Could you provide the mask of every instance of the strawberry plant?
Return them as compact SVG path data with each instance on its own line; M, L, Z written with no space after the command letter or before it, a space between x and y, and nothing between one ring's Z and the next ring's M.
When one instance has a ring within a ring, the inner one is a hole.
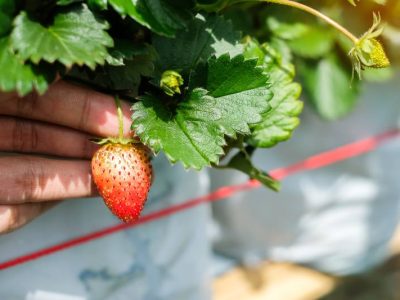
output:
M132 102L132 128L140 141L154 154L163 152L172 163L181 162L185 168L201 169L205 167L231 168L244 172L271 189L278 190L280 183L252 163L252 153L258 148L267 148L289 139L298 124L303 102L299 99L302 87L309 101L323 118L332 119L344 116L354 107L360 86L359 77L378 78L389 74L370 70L390 67L381 37L382 32L381 15L397 31L399 6L396 1L353 1L227 0L45 0L0 0L0 90L4 92L16 91L21 97L33 92L43 94L56 77L80 83ZM147 161L145 148L134 141L126 141L117 138L106 140L107 145L98 152L93 160L94 179L102 195L113 212L128 221L136 218L145 200L151 180L151 169ZM133 215L127 213L118 198L129 197L128 206L135 206ZM146 169L139 182L125 176L142 168ZM140 160L137 164L124 160L129 155ZM360 33L355 35L347 28L353 28ZM114 165L113 158L125 162ZM346 13L353 16L350 23ZM390 43L390 38L387 34L385 42Z

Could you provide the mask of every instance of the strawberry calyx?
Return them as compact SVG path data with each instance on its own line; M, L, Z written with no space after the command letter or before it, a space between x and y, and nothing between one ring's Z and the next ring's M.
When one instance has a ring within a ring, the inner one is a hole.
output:
M93 138L89 140L99 145L112 144L119 144L124 145L135 144L139 144L140 142L140 141L134 138L128 138L122 137L124 138L118 137L109 137L105 138Z

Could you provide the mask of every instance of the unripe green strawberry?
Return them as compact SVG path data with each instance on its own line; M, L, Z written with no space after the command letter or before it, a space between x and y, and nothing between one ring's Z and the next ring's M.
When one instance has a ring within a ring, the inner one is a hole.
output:
M132 222L138 219L146 201L152 180L152 168L149 159L148 151L142 144L128 144L110 143L102 146L94 155L92 159L92 171L93 179L97 187L100 194L103 198L105 203L112 212L114 214L124 222Z

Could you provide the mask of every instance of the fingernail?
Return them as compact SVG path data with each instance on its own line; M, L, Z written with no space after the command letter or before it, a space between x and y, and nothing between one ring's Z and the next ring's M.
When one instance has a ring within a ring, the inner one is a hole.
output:
M0 206L0 235L9 231L10 223L10 207L6 206Z

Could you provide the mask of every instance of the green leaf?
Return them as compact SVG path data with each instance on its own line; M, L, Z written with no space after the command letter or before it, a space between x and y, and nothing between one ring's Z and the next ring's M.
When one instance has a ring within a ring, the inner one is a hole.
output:
M29 18L25 12L21 12L15 20L15 27L11 34L12 44L14 48L24 60L31 60L34 64L43 60L51 63L58 61L70 68L73 64L86 65L93 69L98 64L103 64L108 55L107 48L113 46L113 41L106 31L108 27L107 23L96 18L86 6L82 5L57 14L54 19L54 23L47 28Z
M231 137L235 137L236 133L245 134L250 134L250 129L248 124L256 124L262 120L260 114L268 110L269 106L268 101L273 96L269 90L268 77L264 74L261 68L256 67L257 60L244 60L244 57L240 55L230 59L228 53L217 58L211 58L209 62L206 88L212 96L217 100L214 107L225 114L218 121L219 125L225 129L224 133Z
M274 36L278 37L285 40L291 40L299 38L307 32L308 27L305 23L300 21L296 19L296 16L284 15L285 20L281 20L275 17L270 16L267 20L268 29L272 32Z
M293 131L298 126L300 121L298 117L302 110L303 104L299 99L301 88L299 84L293 83L294 73L294 69L293 65L289 63L281 57L280 53L267 44L260 45L254 40L248 39L246 43L245 54L247 58L258 58L259 65L263 67L265 72L270 75L271 89L273 97L270 103L270 109L262 114L262 121L252 127L252 135L248 138L247 142L255 147L271 147L290 138Z
M358 84L354 80L352 84L351 72L341 63L340 58L333 54L332 54L327 57L322 59L317 62L302 63L300 73L304 83L304 88L308 97L314 105L321 116L326 119L330 120L334 120L344 116L350 112L355 106L358 94Z
M191 167L199 169L210 164L210 162L217 162L219 158L223 153L222 147L225 143L223 135L214 122L220 116L218 111L213 106L216 100L206 94L208 92L203 89L195 89L178 107L176 113L164 105L163 101L156 98L155 96L149 95L142 97L140 102L133 106L133 128L142 141L156 153L163 150L171 162L181 161L186 168Z
M232 95L242 91L253 90L259 87L266 88L268 77L263 74L263 69L259 67L256 67L257 59L252 59L244 60L243 56L239 55L231 59L228 53L217 58L213 57L209 60L207 82L207 88L212 96L217 97L224 95Z
M236 3L251 2L255 2L251 0L197 0L197 7L200 9L210 12L214 12L219 11L227 7Z
M113 48L109 50L109 56L107 56L106 60L109 65L116 66L123 66L125 60L129 60L135 57L140 56L151 56L152 60L154 60L156 55L154 50L151 46L142 44L138 44L132 41L124 39L115 39L115 43Z
M94 72L83 68L74 68L68 75L74 79L78 79L102 89L110 90L116 92L122 92L131 96L138 96L138 89L141 82L141 77L145 76L149 77L153 76L155 55L153 48L147 45L138 45L128 41L118 40L116 44L118 46L113 49L109 58L107 60L111 62L104 66L98 66Z
M186 96L176 107L169 105L162 99L154 95L146 95L137 103L133 107L133 129L143 142L157 154L162 149L172 162L181 161L185 167L191 167L197 169L217 163L220 156L224 154L223 147L226 143L225 136L235 137L237 133L242 134L250 134L249 125L261 121L261 113L268 110L271 94L266 83L268 78L255 66L256 60L244 61L242 55L231 59L226 55L210 60L205 88L197 88L189 92ZM252 78L256 83L243 84L235 80L240 73L242 78ZM218 81L212 80L220 74L229 70L232 78L226 76Z
M186 75L195 68L198 63L207 61L212 55L219 56L228 52L233 57L242 52L242 47L238 41L240 40L240 34L234 31L230 22L226 21L222 18L215 15L204 15L198 14L188 26L188 29L178 32L175 39L169 39L164 37L154 36L153 40L153 44L159 55L159 59L157 63L160 74L165 70L174 70L178 71L182 74Z
M301 19L297 20L295 16L285 16L286 20L282 20L272 17L268 18L267 23L274 36L285 40L292 51L296 55L308 58L315 58L323 56L331 51L335 42L335 32L328 26L319 24L313 21L306 22Z
M308 58L317 58L327 54L327 53L331 52L335 42L335 34L331 29L327 27L314 24L314 26L310 25L304 33L298 38L297 38L287 42L292 51L296 55Z
M124 66L108 66L105 68L106 74L104 81L108 81L108 88L115 90L128 90L132 92L130 93L136 97L138 90L141 80L141 76L151 76L154 69L153 58L150 53L145 55L138 55L124 62Z
M0 11L5 14L9 15L13 13L15 10L15 1L9 0L0 0Z
M17 91L20 96L23 96L34 90L38 91L40 93L44 93L46 90L49 84L54 78L54 74L46 70L41 66L34 66L28 63L24 63L23 60L10 50L9 38L0 38L0 70L8 70L0 72L0 91L6 92Z
M15 6L14 1L10 0L0 0L0 37L4 36L5 35L10 31L12 26L13 14L15 10Z
M102 10L106 10L108 6L108 0L88 0L88 4L90 8L94 8Z
M178 0L174 1L162 0L109 0L109 2L116 11L123 16L128 15L140 24L159 34L167 36L174 36L177 30L185 28L188 20L192 18L191 8L192 8L195 2L188 0Z
M79 0L58 0L57 3L57 5L64 6L65 6L78 2L82 2Z

